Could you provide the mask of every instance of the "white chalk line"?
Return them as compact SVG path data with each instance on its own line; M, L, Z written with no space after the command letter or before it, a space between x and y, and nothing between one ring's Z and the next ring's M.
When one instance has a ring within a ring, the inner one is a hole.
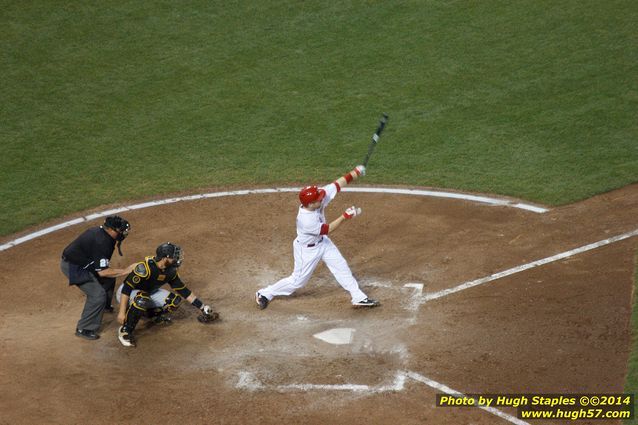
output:
M424 384L442 393L457 397L463 397L464 394L438 382L412 371L397 371L391 384L382 384L374 386L362 384L294 384L278 385L270 387L264 384L250 372L244 371L240 371L239 378L235 388L252 391L269 389L280 392L334 391L341 392L346 391L350 392L374 394L388 392L398 392L404 390L408 378L420 383ZM481 405L475 406L505 420L517 425L530 425L530 424L495 408Z
M402 286L408 288L413 288L414 290L413 296L410 299L408 310L415 311L419 309L421 303L422 295L424 284L420 283L409 283Z
M419 374L414 372L408 371L406 373L407 377L424 384L441 392L457 397L463 397L463 394L444 385ZM495 408L478 404L475 406L503 419L508 421L517 425L530 425L530 424Z
M392 384L374 386L353 384L289 384L277 386L276 390L284 392L289 391L340 391L346 391L372 393L395 392L404 390L406 379L405 373L399 372L395 376Z
M541 214L549 211L548 209L533 205L497 198L459 193L441 191L429 190L381 188L353 187L347 187L342 190L348 192L373 193L386 193L410 195L434 197L462 200L488 204L495 206L502 206L521 209Z
M264 386L252 373L245 371L239 371L239 377L237 385L236 383L236 388L243 389L251 391L260 390L264 388Z
M455 293L493 281L508 276L527 270L558 261L607 245L633 237L638 235L638 229L583 246L551 256L512 268L481 278L463 283L457 286L436 292L423 295L422 301L425 302L444 297L451 294Z
M409 299L406 309L413 314L408 318L407 323L413 325L417 323L418 310L423 303L423 292L424 284L420 283L408 283L403 285L403 288L409 288L413 289L412 295Z
M299 187L286 188L260 189L215 192L163 199L125 206L91 214L51 226L10 241L0 246L0 252L20 244L59 230L78 224L99 218L134 210L181 202L228 196L240 196L254 194L265 194L300 191ZM495 206L501 206L521 209L537 213L544 213L549 210L534 205L515 202L509 200L451 192L428 190L388 188L374 188L360 187L358 188L344 188L343 190L349 192L372 193L400 194L455 199L487 204Z

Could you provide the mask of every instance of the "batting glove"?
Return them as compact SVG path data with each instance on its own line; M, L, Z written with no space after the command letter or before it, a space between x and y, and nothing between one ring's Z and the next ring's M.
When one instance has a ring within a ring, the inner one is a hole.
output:
M343 214L344 219L350 219L362 213L362 209L354 206L350 206Z
M366 174L366 167L363 165L357 165L354 170L358 176L365 176Z

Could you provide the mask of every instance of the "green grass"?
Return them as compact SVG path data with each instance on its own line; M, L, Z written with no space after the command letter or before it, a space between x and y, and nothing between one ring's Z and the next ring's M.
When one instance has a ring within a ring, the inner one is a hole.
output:
M296 183L327 179L362 160L378 117L385 110L391 121L373 158L367 182L433 186L511 195L549 204L567 203L638 180L638 86L638 9L632 1L497 1L463 2L406 1L264 2L155 2L113 1L106 4L56 1L3 2L0 22L2 125L0 236L42 221L98 205L187 190L233 185Z

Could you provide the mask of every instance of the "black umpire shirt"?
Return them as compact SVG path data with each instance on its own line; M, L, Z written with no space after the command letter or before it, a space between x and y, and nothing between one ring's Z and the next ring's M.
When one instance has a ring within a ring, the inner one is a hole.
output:
M110 261L116 245L116 241L101 226L88 229L67 246L62 253L63 259L87 271L98 272L109 267Z

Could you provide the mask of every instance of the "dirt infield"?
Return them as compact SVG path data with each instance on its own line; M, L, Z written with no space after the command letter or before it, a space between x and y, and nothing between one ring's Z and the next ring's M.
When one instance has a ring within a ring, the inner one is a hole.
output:
M124 257L113 256L120 267L151 254L159 243L168 240L182 245L186 258L180 274L192 290L220 310L223 321L206 326L195 321L195 309L185 305L170 327L140 325L137 349L126 349L117 342L115 317L106 313L100 341L84 341L73 332L85 299L79 289L68 286L58 267L61 250L85 228L99 224L98 220L66 228L0 252L0 390L0 424L143 424L180 422L186 424L388 424L515 424L516 409L499 407L500 416L482 409L435 407L435 395L451 390L467 393L622 393L630 344L630 322L634 264L638 236L610 242L610 238L638 230L638 184L544 213L458 200L385 193L343 193L328 207L328 220L353 203L362 207L365 213L331 235L367 293L383 302L381 307L369 310L350 308L348 297L322 265L306 287L287 299L276 298L264 312L255 306L254 291L291 273L296 196L288 192L195 200L122 213L134 227L123 247ZM334 328L354 329L350 344L332 345L312 336ZM600 241L608 243L518 272L518 267ZM507 270L513 271L502 278L493 274ZM448 288L459 288L458 293L441 293Z

